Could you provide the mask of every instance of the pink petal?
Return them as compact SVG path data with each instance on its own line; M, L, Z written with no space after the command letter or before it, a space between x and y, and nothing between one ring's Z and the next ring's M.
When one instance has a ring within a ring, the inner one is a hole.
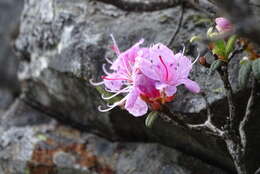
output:
M135 60L138 55L138 52L142 49L138 46L144 42L144 39L141 39L140 41L135 44L130 48L123 52L119 54L117 60L112 64L111 68L112 70L116 70L123 69L130 72L132 68L132 66L135 62Z
M161 90L159 91L164 91L167 96L168 97L173 96L177 91L177 89L175 85L173 86L174 85L170 85L163 83L159 83L161 82L157 83L156 84L156 89Z
M104 79L104 84L106 87L107 88L113 91L115 91L120 90L123 84L123 81L125 80L120 80L120 78L123 78L119 75L114 73L115 74L111 74L105 77L107 78L107 79ZM109 79L111 80L106 80Z
M132 90L131 91L128 95L125 106L126 109L128 109L132 108L135 104L140 93L139 92L137 88L135 88Z
M217 25L216 26L216 27L219 32L227 31L232 29L232 25L230 21L225 18L221 17L217 18L216 17L215 21Z
M174 55L173 51L166 46L160 43L159 43L155 45L151 48L155 54L156 53L157 53L156 56L161 56L165 59L166 59L167 62L171 62L173 57L174 57Z
M180 81L179 79L179 84L184 84L186 88L190 90L191 92L195 93L199 93L200 92L200 88L198 84L195 82L189 79L181 79Z
M137 87L141 94L142 94L148 97L155 98L160 96L160 94L159 90L156 89L155 86L156 81L152 79L148 78L148 77L141 73L140 73L136 75L134 79L134 85Z
M190 59L188 57L184 56L180 53L179 53L177 54L176 54L174 58L176 59L177 66L176 67L176 71L178 71L174 73L178 74L178 78L187 78L192 68L192 63Z
M130 108L126 108L130 114L131 113L133 116L137 117L142 116L146 114L148 110L148 107L146 103L139 97L138 97L134 105L132 105L134 106Z
M140 70L141 70L143 74L144 74L148 77L154 80L160 80L160 79L157 69L149 60L141 58L140 58L136 61L138 61Z
M177 90L176 86L167 86L165 89L165 93L167 97L173 96L177 91Z

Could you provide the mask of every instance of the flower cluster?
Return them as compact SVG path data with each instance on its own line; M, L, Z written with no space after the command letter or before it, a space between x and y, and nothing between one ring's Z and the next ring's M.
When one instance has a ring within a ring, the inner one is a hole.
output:
M174 54L172 50L171 50L161 43L156 44L150 47L141 47L141 44L145 41L142 39L124 52L121 53L112 35L112 37L114 44L112 47L118 58L113 62L106 60L111 64L109 72L103 65L103 69L107 76L102 76L103 81L99 83L90 82L94 85L100 85L104 84L107 91L115 94L108 97L103 95L102 98L108 100L119 95L125 96L122 99L116 102L111 105L107 105L107 109L98 108L102 113L110 110L117 106L122 106L130 113L135 116L141 116L147 113L149 105L152 110L159 110L162 104L172 101L177 91L177 86L184 84L186 88L195 93L199 93L200 89L197 83L189 79L188 77L193 65L192 60L181 53Z

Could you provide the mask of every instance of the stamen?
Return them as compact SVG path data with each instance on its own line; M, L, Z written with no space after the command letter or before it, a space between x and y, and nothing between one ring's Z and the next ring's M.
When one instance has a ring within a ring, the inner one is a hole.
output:
M185 48L186 50L185 44L182 44L183 48L182 53L182 57L185 53Z
M101 98L102 96L102 99L108 100L113 98L117 96L122 93L127 92L129 92L130 87L129 86L125 88L110 96L106 97L102 94Z
M126 69L128 75L131 76L131 74L130 70L129 70L127 65L125 59L123 59L123 63Z
M98 82L93 82L93 79L90 79L89 81L91 85L96 86L98 86L104 84L104 81Z
M100 108L103 106L98 106L98 111L103 112L107 112L113 109L115 107L106 108L108 109L104 109Z
M112 105L106 105L110 108L104 109L102 109L101 106L98 106L98 110L101 112L106 112L111 110L117 106L121 104L123 104L123 103L127 98L128 97L124 97L123 99L117 102L116 102Z
M200 57L200 53L197 49L198 53L198 55L196 59L193 61L192 66L197 62Z
M101 76L102 79L109 80L129 80L125 78L109 78L106 76Z
M105 64L103 64L102 67L103 70L106 75L110 75L112 74L108 72L105 66L107 65Z
M108 59L110 58L105 57L105 59L109 64L113 64L114 63L110 60Z
M169 80L168 79L169 74L168 69L161 56L159 56L159 58L164 67L166 71L166 76L165 80Z
M114 91L107 88L103 88L105 89L105 91L113 93L118 91Z
M110 34L111 37L114 45L113 44L113 48L116 50L114 50L118 56L120 53L120 51L117 44L115 39L113 35L114 34Z

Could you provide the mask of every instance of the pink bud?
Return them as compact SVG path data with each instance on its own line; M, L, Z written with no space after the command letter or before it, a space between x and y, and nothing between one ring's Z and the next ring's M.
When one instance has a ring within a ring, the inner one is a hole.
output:
M230 21L225 18L221 17L217 18L216 17L215 21L217 25L216 24L216 29L220 32L226 32L232 30L233 26Z

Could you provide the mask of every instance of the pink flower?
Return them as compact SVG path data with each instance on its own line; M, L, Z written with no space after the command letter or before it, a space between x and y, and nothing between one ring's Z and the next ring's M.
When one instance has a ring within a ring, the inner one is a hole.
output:
M225 18L221 17L215 19L216 25L216 29L220 32L226 32L232 30L233 26L230 21Z
M171 97L175 94L177 90L177 86L184 84L186 88L188 88L192 92L197 93L201 90L197 83L189 79L188 76L192 68L193 64L190 59L186 57L179 53L175 55L169 48L162 44L157 44L150 48L150 56L146 59L138 58L140 69L143 73L145 75L151 79L155 80L155 86L161 93L165 93L167 97Z
M179 85L184 84L187 88L193 92L199 92L200 89L197 83L189 79L188 76L193 64L192 64L190 59L179 53L179 54L174 55L172 51L162 44L157 44L150 48L143 48L139 46L143 43L143 39L138 42L124 52L121 53L112 35L114 44L112 48L117 55L117 59L113 62L107 59L107 61L111 64L110 69L110 73L103 64L103 70L106 74L106 76L102 76L103 81L98 83L90 82L94 85L105 85L105 88L108 92L115 93L109 97L105 96L102 96L103 99L108 100L120 95L125 96L121 100L116 102L111 105L107 105L106 110L99 107L99 111L104 112L108 111L118 106L123 106L128 112L137 117L146 114L148 110L148 106L151 106L151 109L156 110L160 109L161 104L172 101Z
M147 113L148 109L148 106L145 101L141 99L140 95L143 94L152 97L158 97L159 93L155 87L155 81L144 76L138 68L136 62L136 58L146 50L145 48L140 48L140 44L142 44L144 40L141 40L137 43L127 50L121 53L118 48L118 47L112 35L112 37L114 44L112 48L114 50L118 57L113 63L108 60L111 64L110 69L114 72L110 73L105 69L105 66L102 67L107 76L102 76L103 81L99 83L90 82L94 85L98 85L105 84L106 90L115 94L109 97L102 96L102 98L107 100L112 98L116 96L124 94L125 96L123 99L117 102L112 105L107 105L108 107L107 109L103 109L99 106L99 111L104 112L108 111L112 109L117 106L124 106L126 110L130 113L135 116L141 116Z

